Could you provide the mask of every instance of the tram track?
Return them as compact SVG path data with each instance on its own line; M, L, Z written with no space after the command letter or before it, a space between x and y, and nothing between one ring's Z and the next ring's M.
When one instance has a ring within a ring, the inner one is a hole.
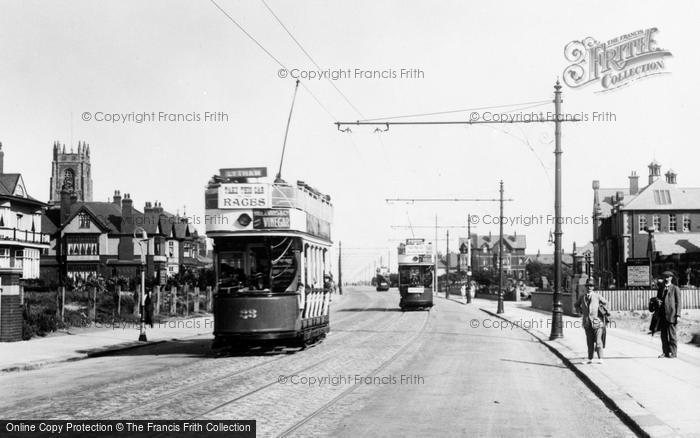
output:
M223 375L216 375L205 380L200 380L177 389L154 397L150 397L146 400L142 400L135 406L129 409L112 411L104 415L107 418L127 418L123 415L132 413L138 410L142 410L145 406L158 405L159 403L209 384L235 378L255 369L258 370L275 362L288 358L288 355L281 354L269 360L260 363L256 363L245 368ZM354 333L361 331L359 328L344 330L334 337L334 341L340 340L350 336ZM381 318L378 314L374 319L361 321L362 325L373 325L375 320ZM315 366L331 358L327 358L314 364ZM370 301L364 309L368 308L372 304ZM338 321L333 324L338 324L343 321ZM344 320L351 319L346 317ZM257 392L258 391L254 391L250 394Z
M128 409L118 409L102 415L108 418L123 418L127 415L151 406L158 406L163 402L172 400L215 383L219 384L233 379L245 377L246 373L263 369L273 363L286 359L292 359L296 357L302 361L308 354L304 358L300 355L280 355L270 360L254 364L227 374L214 376L203 380L197 380L183 387L153 397L144 395L139 398L138 402ZM392 324L395 320L388 320L378 325L376 324L377 320L383 318L383 312L377 312L373 317L360 321L357 326L348 328L333 338L334 343L356 334L364 332L361 328L365 326L375 327L373 331L368 338L374 336ZM230 404L235 401L253 394L273 385L276 381L258 388L226 402L222 406ZM309 366L296 372L301 372L319 365L332 358L333 351L327 351L325 357ZM366 309L373 303L369 302Z
M360 383L355 383L332 399L301 420L285 430L277 436L281 438L289 436L315 418L362 386ZM366 376L369 378L373 377L384 370L394 362L412 345L424 334L429 324L430 318L430 312L426 312L426 316L420 330L407 342L389 358L384 361L370 373Z
M233 404L263 391L276 385L280 384L279 379L271 379L261 386L258 386L242 394L238 395L215 406L199 413L192 417L192 419L198 419L211 414ZM302 374L323 364L337 357L337 353L335 350L325 351L324 356L310 365L295 369L283 374L289 376ZM389 319L379 326L367 336L357 342L359 344L364 344L369 342L372 338L386 332L384 330L390 326L397 324L403 319L405 314L401 313L395 318Z

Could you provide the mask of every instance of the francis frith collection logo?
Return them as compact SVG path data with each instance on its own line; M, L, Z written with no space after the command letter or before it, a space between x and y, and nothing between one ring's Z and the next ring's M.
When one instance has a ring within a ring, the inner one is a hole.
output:
M622 35L604 42L600 42L591 37L573 41L565 46L565 57L571 64L566 67L563 74L564 81L570 88L578 88L597 83L602 88L596 92L610 91L628 85L636 80L647 77L667 73L665 58L672 56L671 52L659 47L655 39L658 28L651 28Z

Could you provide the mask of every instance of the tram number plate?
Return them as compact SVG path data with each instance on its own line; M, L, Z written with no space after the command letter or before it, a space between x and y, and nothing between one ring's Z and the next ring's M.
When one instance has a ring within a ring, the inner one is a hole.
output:
M407 292L408 293L421 294L424 292L424 288L422 287L408 287Z

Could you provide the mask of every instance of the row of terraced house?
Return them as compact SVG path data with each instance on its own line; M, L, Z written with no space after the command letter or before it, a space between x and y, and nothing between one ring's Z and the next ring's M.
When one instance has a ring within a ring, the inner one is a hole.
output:
M52 169L49 200L44 202L30 196L20 173L4 173L4 152L0 142L0 341L17 340L21 337L22 325L20 284L29 280L40 280L45 284L63 284L67 281L79 281L100 276L104 278L134 278L138 276L144 260L149 280L164 284L171 277L186 269L196 270L208 266L210 261L206 256L206 239L182 216L166 211L159 202L145 202L142 212L136 208L130 195L116 190L107 202L92 201L92 181L89 145L79 141L76 153L72 149L67 152L65 146L55 142L53 146Z

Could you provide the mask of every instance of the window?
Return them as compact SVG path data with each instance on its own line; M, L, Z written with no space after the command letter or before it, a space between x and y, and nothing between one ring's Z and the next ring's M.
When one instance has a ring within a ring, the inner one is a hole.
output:
M169 241L168 244L168 257L172 257L171 258L175 256L174 241Z
M23 266L23 262L24 254L23 250L15 250L14 256L15 260L15 265L14 263L15 268L22 268Z
M91 223L90 218L86 213L80 213L79 218L79 227L83 229L88 228L90 228Z
M0 248L0 267L7 268L11 267L10 266L10 249L8 248Z
M683 228L683 232L689 232L691 228L691 222L689 217L687 216L683 216L683 225L682 223Z
M653 222L653 226L656 231L659 231L661 227L661 225L660 216L655 215L652 219Z
M23 229L23 223L22 218L23 220L23 215L21 214L17 214L16 217L17 219L16 224L16 228L19 229Z
M677 227L676 214L669 214L669 231L677 231Z
M647 221L646 216L640 216L639 219L639 232L645 232L647 227Z

